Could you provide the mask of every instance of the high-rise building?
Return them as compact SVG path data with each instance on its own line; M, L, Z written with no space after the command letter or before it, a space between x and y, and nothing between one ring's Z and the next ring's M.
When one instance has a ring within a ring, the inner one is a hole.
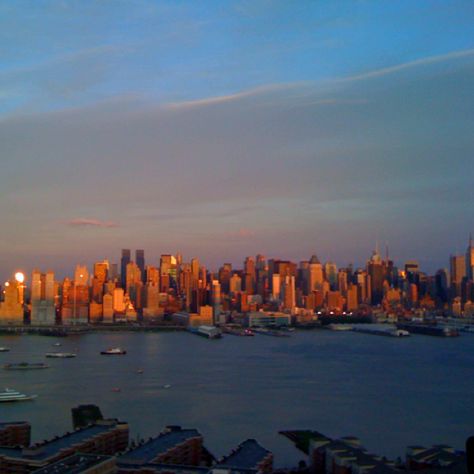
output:
M466 253L466 275L470 280L474 280L474 244L473 239L471 233L469 240L469 244Z
M94 272L93 276L98 280L104 283L108 280L109 264L108 260L104 260L101 262L96 262L94 265Z
M131 253L130 249L122 249L121 264L121 284L122 288L126 288L126 268L129 263L130 263L131 259Z
M89 319L90 302L88 281L89 277L87 268L77 264L74 275L74 280L71 282L67 277L64 281L62 288L63 300L61 310L61 317L63 325L86 324ZM96 320L99 316L98 306L93 305ZM102 303L95 300L93 302L100 305Z
M145 264L145 259L144 250L142 249L137 249L135 252L135 262L139 269L140 269L142 277L142 282L146 284Z
M219 316L221 312L221 286L218 280L213 280L212 283L212 296L211 296L213 308L214 319L214 323L216 323L220 322L219 320Z
M229 292L234 294L238 293L242 291L242 281L241 277L237 274L236 273L231 276L229 283Z
M244 285L244 289L248 294L252 294L255 292L256 282L256 271L255 260L251 257L246 257L244 264L244 277L243 281Z
M230 281L232 274L232 265L229 263L224 263L222 267L219 269L218 278L220 282L223 293L228 294L230 290Z
M4 298L0 305L0 324L7 324L22 325L24 321L24 308L23 310L24 291L23 276L12 279L5 283L4 292ZM20 276L24 274L16 274Z
M381 257L376 249L367 264L367 268L368 278L370 286L370 292L368 292L372 305L378 305L382 303L383 297L384 270L383 263Z
M331 262L327 262L324 266L324 271L326 278L330 285L331 290L335 291L337 287L338 280L337 273L337 266L335 263Z
M292 311L295 307L296 303L295 292L295 276L286 275L282 280L281 285L281 299L284 308Z
M308 282L307 294L311 294L313 291L321 289L323 281L324 281L323 268L317 256L313 255L309 261L308 276Z
M104 293L104 286L108 278L108 274L109 264L107 260L102 261L104 262L96 262L94 265L93 275L92 282L92 301L99 304L102 304L103 295Z
M81 265L77 265L75 269L74 280L76 286L88 286L89 277L89 273L86 266Z
M56 317L55 310L55 290L54 271L49 271L45 274L35 269L32 274L31 293L31 325L54 325Z
M452 297L456 297L461 296L461 287L463 279L466 275L466 260L464 255L452 255L450 258L450 267L451 285Z

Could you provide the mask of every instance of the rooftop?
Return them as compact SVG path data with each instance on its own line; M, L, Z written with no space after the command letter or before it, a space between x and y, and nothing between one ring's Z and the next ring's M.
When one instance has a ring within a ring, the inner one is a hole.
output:
M220 461L216 467L221 468L228 467L242 469L249 469L256 468L260 462L262 462L267 456L273 454L264 448L254 439L248 439L239 445L231 454Z
M141 445L131 450L119 457L119 463L125 462L126 464L135 463L144 464L152 462L157 456L182 443L192 438L201 437L201 434L195 429L185 429L175 428L169 431L162 433L157 437L153 438Z
M65 435L48 440L42 443L38 443L27 448L20 448L0 447L0 456L15 458L22 458L34 460L43 460L53 456L62 450L81 443L99 434L115 429L119 422L112 420L107 420L75 431L66 433Z
M4 427L16 425L29 425L29 423L25 421L13 421L9 422L0 422L0 429Z
M114 457L110 456L87 454L80 454L75 454L48 466L38 470L34 473L43 474L79 474L83 472L87 469L100 466L102 463L107 462L114 461Z

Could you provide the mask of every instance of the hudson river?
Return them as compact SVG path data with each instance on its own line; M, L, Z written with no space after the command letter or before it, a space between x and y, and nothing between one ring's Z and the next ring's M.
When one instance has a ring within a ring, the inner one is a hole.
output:
M185 332L165 333L95 333L58 339L39 336L0 336L0 346L11 347L10 353L0 353L0 363L46 361L51 367L45 370L19 371L0 370L0 388L9 387L28 394L38 394L36 401L0 405L0 421L27 420L33 424L33 439L37 441L72 429L70 408L79 404L92 403L99 405L105 417L115 417L130 422L131 437L147 437L157 435L167 423L196 428L205 436L205 446L219 458L246 438L256 438L261 444L275 453L277 466L294 463L303 457L277 431L285 429L314 429L333 437L348 435L358 436L369 451L393 458L403 456L407 445L446 443L463 450L465 438L474 433L474 335L464 334L458 338L440 338L417 335L401 339L353 333L321 331L298 331L289 338L225 336L222 340L210 341ZM44 359L44 353L53 351L78 352L76 359ZM100 356L99 351L118 345L129 352L124 356ZM58 340L63 347L51 347Z

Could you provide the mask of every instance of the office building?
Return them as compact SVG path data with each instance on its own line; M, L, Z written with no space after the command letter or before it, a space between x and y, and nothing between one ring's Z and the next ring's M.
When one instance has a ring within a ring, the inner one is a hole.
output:
M121 262L121 267L120 271L121 283L122 288L126 288L126 270L127 266L131 261L131 253L130 249L122 249Z
M23 281L19 281L19 279L12 279L5 283L3 295L3 300L0 304L0 324L15 325L22 325L24 322L24 309L23 305L24 297L24 290L25 286Z
M46 273L42 273L38 270L34 270L32 273L31 288L31 325L54 325L56 320L55 303L55 289L54 272L50 271Z

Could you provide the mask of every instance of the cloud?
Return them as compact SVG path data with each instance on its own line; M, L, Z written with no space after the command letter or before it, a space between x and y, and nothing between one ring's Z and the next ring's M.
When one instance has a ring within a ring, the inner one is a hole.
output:
M14 242L19 255L28 247L40 253L56 252L77 238L77 248L106 254L127 245L173 252L178 249L218 265L223 259L259 252L295 259L316 252L338 261L355 258L364 261L377 233L399 243L407 254L431 256L438 262L446 257L448 243L467 232L474 201L471 176L473 140L474 98L470 92L474 78L474 54L454 54L399 67L400 78L381 73L376 84L370 78L336 83L274 85L217 99L209 98L168 108L156 103L125 100L42 114L21 115L0 121L0 135L2 167L0 211L5 222L4 251ZM70 226L112 227L117 222L128 222L115 232L56 232L52 238L50 229L59 221ZM69 220L70 216L106 216L108 221L86 218ZM431 63L451 60L448 67L434 68Z
M66 222L65 224L69 226L78 227L93 227L108 228L112 228L119 227L118 223L111 221L103 221L94 219L80 218L76 218L78 219L73 219Z
M453 51L446 54L426 57L411 61L383 68L374 70L359 74L346 77L338 78L336 82L344 82L364 80L381 77L411 68L433 64L468 57L474 55L474 48L465 50Z

